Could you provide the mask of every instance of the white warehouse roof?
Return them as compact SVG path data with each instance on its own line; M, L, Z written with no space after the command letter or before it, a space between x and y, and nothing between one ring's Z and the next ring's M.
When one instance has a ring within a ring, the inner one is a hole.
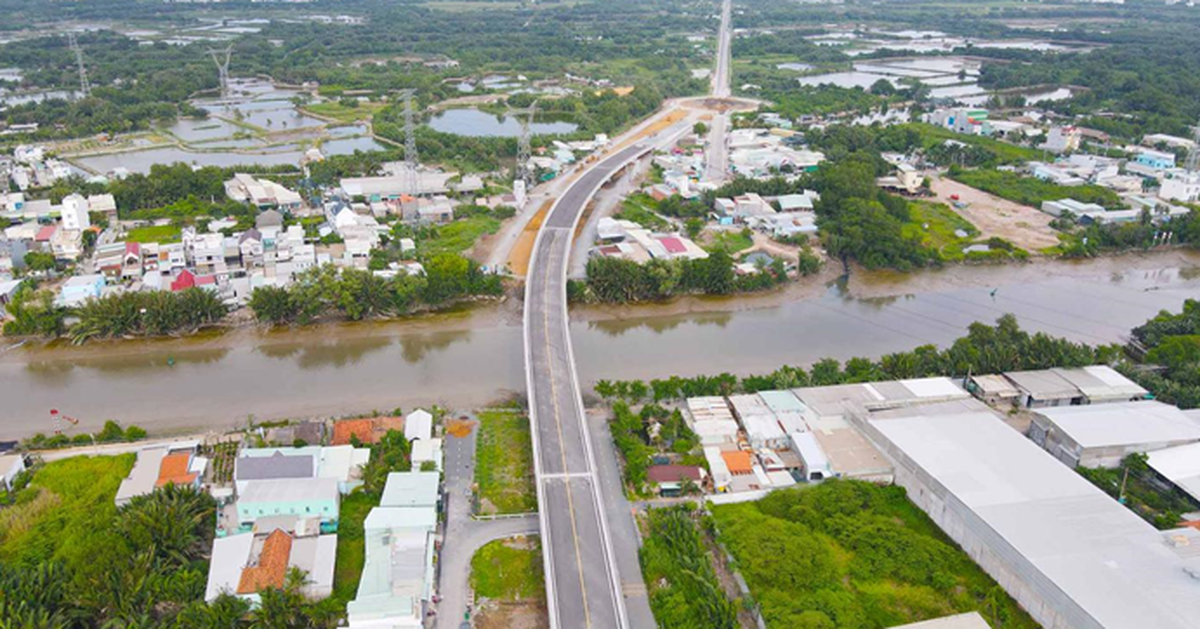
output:
M1200 535L1200 531L1160 532L1007 425L990 411L873 419L869 423L948 495L939 497L949 510L972 513L968 526L975 535L991 540L985 553L1021 572L1023 586L1033 589L1068 626L1114 629L1193 629L1200 614L1200 577L1200 560L1185 541L1172 546L1173 538ZM1192 548L1200 543L1200 539L1190 539ZM983 526L971 526L977 517Z
M1200 424L1174 406L1155 401L1139 401L1077 406L1068 406L1039 409L1037 413L1050 421L1060 430L1081 446L1085 448L1194 441L1200 441Z
M1148 465L1158 473L1194 498L1200 501L1200 443L1196 443L1159 450L1148 454Z

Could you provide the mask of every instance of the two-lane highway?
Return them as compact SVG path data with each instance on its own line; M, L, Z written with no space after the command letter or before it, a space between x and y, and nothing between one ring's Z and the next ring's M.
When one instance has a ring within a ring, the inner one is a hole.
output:
M566 290L567 270L574 228L593 195L613 174L650 149L637 145L623 149L598 163L573 182L553 206L535 244L525 289L525 350L537 486L551 627L558 628L626 628L628 623L605 512L601 507L593 450L585 420L569 334Z

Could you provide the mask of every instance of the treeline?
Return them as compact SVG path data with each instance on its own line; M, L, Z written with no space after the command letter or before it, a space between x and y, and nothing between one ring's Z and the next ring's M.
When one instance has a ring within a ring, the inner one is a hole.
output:
M44 433L36 433L31 437L21 442L22 448L27 451L34 450L57 449L76 446L88 446L97 443L131 442L144 439L148 433L142 428L136 425L131 425L124 429L117 421L107 420L100 431L94 434L86 433L77 434L72 437L59 433L48 436Z
M68 308L57 305L53 293L47 290L37 290L27 282L20 288L7 308L11 319L4 324L3 331L6 336L39 336L49 338L66 336L77 344L96 339L108 339L129 336L162 336L193 331L219 322L227 313L227 307L216 293L201 288L191 288L176 292L159 291L149 292L120 292L89 300L76 307ZM68 326L67 316L75 317L75 321Z
M621 258L595 257L589 260L586 267L587 277L586 284L572 283L569 287L569 297L576 301L593 300L608 303L631 303L660 300L684 294L724 295L737 292L762 290L787 282L787 275L781 260L777 260L757 273L738 276L734 271L732 258L726 252L718 250L703 259L653 259L643 264Z
M613 418L609 423L610 433L624 461L623 474L626 486L633 495L643 497L653 494L647 484L647 472L654 455L661 451L675 453L684 457L684 464L693 464L706 467L703 456L697 452L700 442L698 437L687 425L680 410L668 410L656 404L648 404L635 412L624 402L618 401L613 406Z
M1200 215L1194 210L1187 214L1160 221L1150 210L1143 210L1137 221L1119 223L1079 225L1074 217L1063 217L1055 220L1052 225L1064 231L1059 249L1062 256L1070 258L1093 257L1105 252L1139 249L1146 250L1165 244L1196 246L1200 241Z
M1122 371L1141 385L1154 393L1156 399L1187 409L1200 407L1200 301L1187 299L1180 313L1174 314L1163 312L1132 331L1133 338L1136 342L1136 352L1142 354L1142 365L1127 365Z
M877 360L853 357L844 363L828 357L817 362L808 369L786 365L769 374L753 375L740 378L728 372L713 376L679 377L641 381L598 381L594 387L597 394L608 400L623 400L633 404L647 400L656 402L702 396L723 396L769 390L942 376L961 377L969 373L990 374L1011 371L1083 366L1112 362L1120 356L1120 349L1109 346L1093 347L1040 333L1031 334L1021 329L1014 315L1007 314L1000 317L993 327L976 321L968 327L968 333L943 351L932 345L923 345L911 351L888 354Z
M689 629L699 627L714 629L735 629L739 627L736 604L726 597L709 558L709 554L696 522L698 514L692 505L681 505L648 510L646 517L648 534L639 552L643 577L649 588L649 601L658 627L665 629Z
M504 292L500 276L484 273L477 263L460 255L447 253L435 255L424 261L425 275L398 272L393 278L380 277L369 271L357 269L340 269L331 265L316 267L301 274L287 287L262 286L253 292L249 305L260 322L275 325L298 323L306 324L327 316L338 316L353 320L407 314L424 306L440 306L457 299L472 296L496 296Z

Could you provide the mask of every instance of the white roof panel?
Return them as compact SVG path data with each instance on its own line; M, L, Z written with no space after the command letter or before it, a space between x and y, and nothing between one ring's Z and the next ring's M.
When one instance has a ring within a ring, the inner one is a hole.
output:
M1154 401L1139 401L1075 406L1069 406L1040 409L1037 413L1052 422L1073 440L1086 448L1193 441L1200 441L1200 425L1173 406Z
M1196 499L1200 501L1200 443L1195 443L1155 451L1148 454L1148 465L1157 472Z

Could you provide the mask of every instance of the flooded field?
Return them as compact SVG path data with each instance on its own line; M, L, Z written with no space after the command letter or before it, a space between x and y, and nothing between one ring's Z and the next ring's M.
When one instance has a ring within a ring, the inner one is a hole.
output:
M431 128L439 132L478 137L518 137L521 132L521 124L518 118L514 117L495 115L475 109L450 109L435 115L428 123ZM531 126L532 133L545 135L573 133L578 127L572 122L534 122Z

